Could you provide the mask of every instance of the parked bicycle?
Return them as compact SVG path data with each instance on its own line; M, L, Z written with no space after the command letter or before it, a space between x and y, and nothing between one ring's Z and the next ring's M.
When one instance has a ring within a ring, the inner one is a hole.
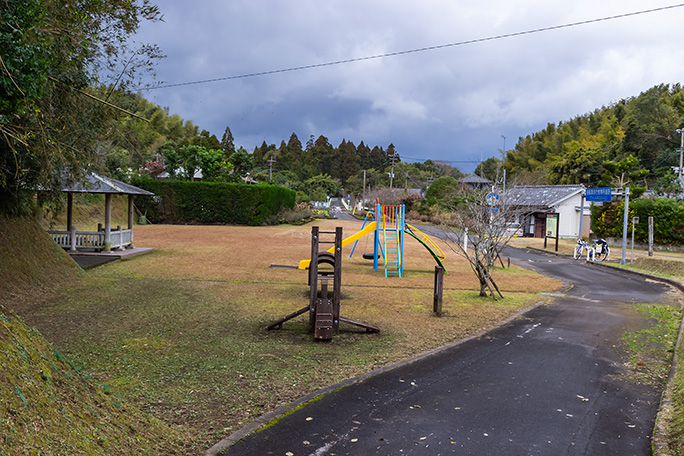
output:
M591 244L588 243L582 239L579 239L573 253L574 260L576 260L583 256L586 251L586 255L587 261L603 261L608 259L610 251L606 241L603 239L599 239Z
M588 261L603 261L608 259L610 251L609 247L604 239L598 239L590 246L591 250L588 254Z
M578 241L573 253L573 258L576 260L583 256L584 251L585 252L586 250L588 255L588 246L587 242L580 238Z

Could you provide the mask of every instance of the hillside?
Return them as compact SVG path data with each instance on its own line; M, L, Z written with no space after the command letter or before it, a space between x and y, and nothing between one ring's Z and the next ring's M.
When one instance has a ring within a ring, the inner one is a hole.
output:
M54 244L35 221L29 218L11 219L0 217L0 275L3 279L0 286L0 367L0 455L46 454L53 455L100 455L183 454L184 440L178 431L127 404L107 386L98 385L71 363L36 330L28 326L16 313L28 312L61 286L76 282L83 273L70 257Z
M684 119L684 88L678 83L673 85L661 84L653 87L636 96L625 99L557 124L549 123L545 129L519 139L514 150L507 150L504 162L495 158L488 159L477 169L490 179L500 178L502 163L506 168L509 180L529 183L552 184L583 184L587 186L603 186L651 189L667 195L681 191L674 181L676 174L671 167L679 165L681 129Z

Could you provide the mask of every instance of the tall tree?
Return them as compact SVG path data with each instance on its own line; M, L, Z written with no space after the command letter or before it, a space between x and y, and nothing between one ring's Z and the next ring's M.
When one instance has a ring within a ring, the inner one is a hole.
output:
M58 195L60 177L67 171L76 176L82 174L86 167L104 163L93 146L111 124L112 112L105 104L97 102L89 89L110 77L115 86L126 88L135 82L135 76L161 54L155 46L132 47L130 38L137 30L142 20L159 20L159 10L148 1L112 0L86 0L78 2L63 0L23 0L0 2L0 112L0 212L19 213L30 211L31 195L25 189L53 189L53 195Z
M228 158L231 154L235 152L234 138L230 129L228 125L224 132L221 142L221 151L222 149Z

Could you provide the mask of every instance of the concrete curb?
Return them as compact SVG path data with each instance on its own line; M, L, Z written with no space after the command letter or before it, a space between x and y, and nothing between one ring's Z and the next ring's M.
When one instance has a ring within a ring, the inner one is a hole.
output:
M547 300L542 300L475 334L451 343L430 350L401 361L396 362L380 368L320 389L289 403L261 416L252 422L217 443L205 452L205 456L217 456L221 452L247 436L260 430L273 421L281 418L304 406L309 402L335 391L353 384L358 383L377 375L418 361L427 358L443 351L480 337L510 322L531 310L547 302Z

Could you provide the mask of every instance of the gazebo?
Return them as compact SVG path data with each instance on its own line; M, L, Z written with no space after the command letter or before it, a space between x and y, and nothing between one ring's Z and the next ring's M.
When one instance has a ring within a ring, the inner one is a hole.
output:
M133 246L134 196L139 195L151 196L155 194L145 190L117 180L105 177L95 173L88 173L84 182L78 182L63 185L62 191L67 193L67 231L47 231L58 245L73 252L79 249L93 249L110 253L113 249L122 249ZM73 223L73 193L92 193L105 195L105 214L104 227L95 232L77 231ZM128 195L128 225L126 230L119 226L113 231L111 225L111 209L112 195Z

